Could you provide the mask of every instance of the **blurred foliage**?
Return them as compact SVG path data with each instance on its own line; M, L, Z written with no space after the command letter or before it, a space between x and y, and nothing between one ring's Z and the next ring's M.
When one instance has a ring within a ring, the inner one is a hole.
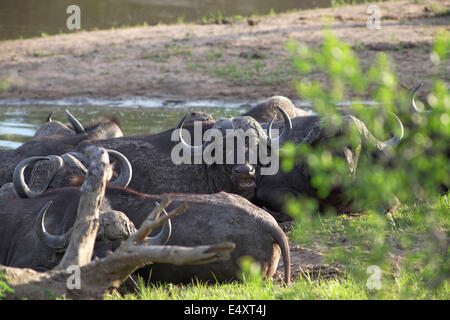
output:
M336 104L353 97L352 114L361 119L377 139L388 139L397 124L389 112L398 115L405 127L405 134L401 143L385 155L387 159L373 157L373 151L362 148L355 177L349 176L347 161L336 151L346 147L358 148L360 132L354 128L342 135L329 137L317 145L287 143L283 147L281 169L286 172L295 170L300 163L307 163L311 176L311 183L317 191L316 197L301 196L287 199L285 207L297 222L288 237L302 246L325 254L325 263L341 265L344 271L333 278L316 280L307 270L288 287L276 285L272 280L262 281L260 267L247 257L241 261L241 282L208 285L199 281L186 285L161 284L145 286L142 282L137 293L123 296L116 293L106 296L107 299L365 299L448 299L450 290L449 242L450 208L447 194L442 194L441 185L449 183L449 163L448 159L450 98L444 82L437 78L426 98L428 113L421 114L411 113L409 92L400 88L392 63L387 55L381 53L370 68L362 71L357 58L348 45L340 41L329 30L325 30L321 48L314 49L293 41L287 43L298 77L295 85L302 97L312 102L317 113L323 117L322 125L333 127L333 133L346 123ZM322 215L317 213L322 202L334 193L336 186L343 190L342 199L354 199L354 206L361 208L360 213L335 215L340 211L329 206ZM447 62L450 42L447 33L438 35L430 58L437 68ZM403 202L394 214L386 213L379 205L390 205L394 194ZM374 266L380 270L380 288L369 288L367 284ZM371 92L371 98L381 104L371 108L364 107L359 101L367 99L367 92ZM308 80L308 73L323 72L324 83Z
M378 266L383 274L381 291L366 289L369 297L388 298L391 291L396 291L395 297L406 298L430 298L430 289L442 292L442 288L447 288L450 275L449 252L449 219L450 207L444 185L448 187L450 183L450 162L448 158L450 142L450 96L445 83L439 79L433 79L434 83L426 97L428 113L412 113L408 91L400 87L390 58L382 52L367 70L362 70L358 59L348 44L342 42L326 28L323 34L323 42L319 48L311 48L295 41L289 41L287 46L293 58L293 63L298 75L295 86L299 94L314 105L314 110L322 117L321 126L339 128L346 124L342 112L349 112L362 121L377 139L386 140L395 132L399 135L392 112L401 119L405 129L404 136L400 144L375 157L373 148L362 146L355 176L350 175L345 158L337 152L347 146L355 151L361 143L359 130L347 130L344 134L334 135L320 141L319 145L297 144L288 144L283 147L281 168L285 171L295 170L297 164L306 163L311 176L310 183L317 190L316 197L306 196L287 199L286 211L295 218L296 225L290 236L306 246L318 245L325 250L328 262L342 264L345 268L346 278L363 285L370 275L367 268L372 265ZM437 35L430 59L436 67L445 67L450 51L450 38L447 32ZM340 211L335 207L330 207L322 214L317 213L320 204L336 195L336 188L343 192L339 196L342 202L349 200L360 215L336 215ZM393 206L395 194L402 204L393 215L382 208ZM379 104L373 107L365 107L359 102L367 98L367 92L371 93L371 98ZM352 106L344 110L337 107L338 102L351 99ZM323 81L310 80L309 73L323 73Z
M240 261L241 265L241 273L240 277L242 282L253 287L260 287L262 284L262 279L261 266L252 259L252 257L248 256L243 256Z

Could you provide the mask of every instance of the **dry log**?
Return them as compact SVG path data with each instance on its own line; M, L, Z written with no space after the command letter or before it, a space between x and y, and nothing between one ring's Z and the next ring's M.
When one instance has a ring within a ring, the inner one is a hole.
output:
M107 152L104 148L91 147L86 150L90 160L90 167L83 185L76 221L69 246L60 264L54 269L43 274L30 269L24 269L0 266L0 272L5 276L8 286L15 292L7 292L5 299L49 299L57 297L73 299L101 299L108 289L117 288L133 272L144 265L154 262L180 264L199 264L228 259L235 245L231 243L225 243L208 246L199 246L190 248L178 246L151 246L147 244L146 238L153 229L163 224L169 219L183 212L187 209L186 203L172 211L166 216L158 217L170 202L170 199L165 200L151 212L149 216L136 233L132 234L114 253L102 259L90 262L98 228L99 209L103 200L105 186L112 173Z
M78 208L76 220L74 224L74 229L71 236L71 240L63 258L57 268L65 269L71 265L76 265L83 266L91 261L92 254L99 225L99 210L102 205L103 201L106 184L112 176L112 168L109 162L109 157L107 152L104 148L90 147L86 149L86 154L91 162L90 166L81 189L81 195Z

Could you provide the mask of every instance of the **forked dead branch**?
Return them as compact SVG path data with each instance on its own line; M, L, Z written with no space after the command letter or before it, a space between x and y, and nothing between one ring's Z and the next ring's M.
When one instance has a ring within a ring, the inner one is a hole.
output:
M154 228L162 225L169 219L181 214L187 209L187 205L183 205L173 210L167 215L160 217L161 212L170 204L170 198L164 201L152 211L136 233L132 234L115 252L100 260L91 261L92 253L99 224L99 209L103 201L106 184L111 177L112 172L107 151L103 148L91 147L86 150L90 161L90 166L84 182L81 188L81 197L70 243L61 261L57 267L50 271L42 273L26 268L13 268L0 265L0 273L4 274L8 285L14 292L7 292L5 299L47 299L55 297L60 297L72 299L101 299L108 289L117 288L130 274L143 265L154 262L178 264L201 264L228 259L235 245L229 242L214 245L193 247L169 246L156 246L148 245L146 238ZM79 266L80 288L70 289L68 285L68 278L73 274L66 272L69 266Z

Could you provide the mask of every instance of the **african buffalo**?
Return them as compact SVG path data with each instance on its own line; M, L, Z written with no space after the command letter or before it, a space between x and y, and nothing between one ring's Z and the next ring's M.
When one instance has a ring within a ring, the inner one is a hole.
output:
M124 135L118 123L117 119L113 118L104 118L96 121L96 122L85 127L66 109L66 116L70 124L71 125L66 125L58 121L54 121L51 119L52 113L50 113L45 122L36 132L34 136L35 138L39 137L62 136L76 135L77 134L86 133L90 134L90 139L100 139L120 137Z
M0 170L0 186L8 182L12 182L13 171L17 164L23 159L34 156L61 155L67 152L73 151L82 141L91 141L97 139L105 139L119 137L123 135L116 121L108 119L103 119L85 128L68 112L68 118L72 125L73 129L58 122L54 121L44 124L33 139L25 143L18 148L13 150L0 150L0 163L2 164Z
M351 132L357 135L353 140L353 145L338 142L335 148L328 150L332 155L340 157L345 161L347 168L347 173L342 181L350 181L354 178L360 154L381 160L391 159L390 150L399 143L403 136L403 127L401 121L394 115L400 128L400 134L386 141L378 141L367 128L363 122L351 115L347 114L342 116L343 125L336 127L328 119L317 115L298 117L292 119L292 130L289 140L297 144L306 144L314 148L326 143L333 139L339 142L339 138ZM356 209L352 206L353 200L346 197L341 185L335 185L329 194L325 197L320 195L312 182L312 172L306 159L300 159L295 164L292 170L288 172L280 171L274 175L261 176L257 184L256 195L252 202L266 209L279 221L291 220L290 216L284 212L286 200L289 196L297 197L301 195L319 200L319 211L323 211L330 207L334 208L339 212L351 212ZM272 125L280 125L271 121L266 127L269 132ZM397 204L396 197L388 206Z
M187 203L188 208L185 213L173 219L169 225L165 225L155 239L166 238L171 226L171 240L167 244L188 246L212 244L227 241L235 243L236 247L230 260L198 266L175 266L152 264L151 281L188 282L196 278L206 281L228 281L238 279L240 267L240 258L248 255L261 265L263 274L270 279L276 270L279 258L282 252L285 269L285 281L289 284L290 272L290 256L287 238L272 216L265 211L253 205L243 197L223 192L209 195L181 194L171 194L153 195L139 193L130 189L108 185L105 192L104 208L124 212L137 228L139 227L157 203L167 197L173 200L168 209L176 208L179 204ZM79 197L79 189L75 187L68 187L48 191L32 199L28 199L30 206L37 207L41 206L48 201L53 200L59 209L60 202L64 197L70 203L78 201ZM52 233L63 234L68 228L60 228ZM143 276L148 277L149 269L139 271ZM13 209L17 212L24 209ZM71 225L71 221L63 225Z
M130 184L131 188L140 192L157 194L165 192L184 192L208 194L223 191L239 194L249 199L254 195L255 183L256 179L262 170L270 169L270 159L266 159L266 163L262 164L259 157L253 162L249 161L249 155L252 150L250 146L250 139L257 147L277 145L288 136L291 128L290 118L284 111L280 109L284 118L285 128L278 138L270 139L257 121L248 116L223 119L214 122L204 121L198 126L198 122L185 124L190 115L188 114L182 118L176 128L158 134L123 137L114 139L90 141L80 145L78 151L82 152L85 146L94 145L118 151L127 157L133 166L133 177ZM235 147L233 138L243 132L248 137L241 149ZM207 162L200 158L209 150L214 161ZM199 140L192 145L186 141L187 134ZM241 150L245 157L240 162L235 158ZM201 140L207 132L214 134L205 141ZM231 161L227 158L231 154Z
M36 196L49 189L55 189L73 185L73 180L81 176L85 175L89 166L89 160L82 154L72 152L57 156L39 156L27 158L21 161L15 168L13 178L13 182L15 194L22 198L31 198ZM128 160L119 152L112 150L107 150L111 161L116 160L119 164L120 173L116 179L110 183L117 186L123 187L127 187L132 178L132 167ZM29 184L25 182L24 172L30 164L37 162L33 168Z
M146 217L144 213L154 208L156 201L161 201L168 196L172 202L166 210L171 210L186 202L188 207L186 212L172 220L172 233L167 245L180 245L189 246L213 244L225 241L236 243L236 247L232 253L230 260L202 265L180 266L161 264L153 264L143 270L139 273L147 278L151 267L150 280L183 283L189 282L196 278L204 281L228 281L238 279L240 268L240 257L249 256L260 265L264 276L268 278L272 277L276 270L281 253L285 270L285 282L290 283L290 255L287 237L270 214L252 204L244 198L238 195L222 192L214 194L170 194L154 195L138 193L130 189L109 186L106 191L105 196L111 207L124 212L138 228Z
M70 231L76 218L80 195L79 188L67 188L47 192L33 199L12 199L0 202L0 264L13 267L30 268L40 271L50 270L58 264L70 240ZM100 223L94 250L93 257L103 257L116 248L120 244L120 240L127 238L130 234L136 231L133 224L123 213L113 210L105 203L100 213ZM155 245L163 244L170 235L170 225L166 223L160 234L151 239ZM142 212L143 216L148 213Z

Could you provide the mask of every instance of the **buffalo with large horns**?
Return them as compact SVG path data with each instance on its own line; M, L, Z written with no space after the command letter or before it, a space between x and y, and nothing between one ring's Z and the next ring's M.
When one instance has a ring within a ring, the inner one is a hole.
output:
M258 122L248 116L224 118L214 122L208 121L190 123L186 124L190 114L183 117L176 128L154 135L142 135L103 140L89 141L80 145L77 151L82 151L86 146L93 145L115 150L123 154L130 162L133 168L133 177L130 183L130 187L135 190L146 193L185 192L208 194L223 191L239 194L249 199L253 198L258 176L271 170L273 165L277 170L278 160L270 150L276 147L289 137L292 129L292 125L289 117L280 107L279 109L284 118L284 130L274 139L269 129L269 136Z
M327 196L322 196L312 182L313 174L310 165L305 157L296 161L294 167L289 172L279 171L274 175L262 176L258 183L256 194L253 202L258 205L264 207L274 215L278 221L291 220L290 216L285 213L286 198L304 196L318 200L319 206L319 211L325 211L329 206L341 213L346 212L354 212L361 209L352 206L354 199L347 197L343 189L344 182L351 182L355 176L358 163L361 155L377 159L387 164L390 160L392 148L399 144L403 137L404 133L403 125L397 115L393 115L399 127L398 134L385 141L377 140L362 121L349 114L343 114L341 126L335 126L328 118L314 115L292 118L292 131L289 140L296 144L305 144L313 148L318 148L325 145L330 146L329 154L339 157L345 161L347 170L345 176L341 177L341 184L335 184ZM399 202L394 196L389 203L385 204L386 208L394 208ZM352 135L352 144L346 143L347 140L339 138ZM268 132L273 125L281 125L278 123L274 123L272 119L267 126ZM334 144L328 143L333 140Z
M79 177L85 175L89 166L89 161L84 155L76 152L72 152L57 156L53 155L49 156L37 156L24 159L15 167L13 178L13 183L15 194L22 198L32 198L39 195L48 189L55 189L73 185L73 181ZM132 177L132 168L130 163L126 157L120 153L114 150L107 150L111 161L116 160L118 164L119 174L110 184L121 187L127 187ZM28 166L34 163L36 163L31 172L29 184L25 180L24 173Z
M261 265L264 276L270 279L276 271L279 259L282 254L285 271L285 282L290 283L290 255L287 237L270 214L252 204L241 196L225 193L207 195L203 194L169 194L155 195L139 193L130 189L110 185L106 188L104 203L102 210L107 212L117 210L124 213L134 226L139 227L147 217L148 212L154 209L158 202L168 197L172 202L167 209L174 209L184 204L188 205L186 212L165 224L151 240L154 244L181 245L185 246L206 245L226 241L235 243L236 247L231 256L230 260L202 265L184 266L173 266L162 264L154 264L140 271L141 275L153 281L189 282L195 279L206 281L229 281L239 279L241 257L249 256ZM14 244L13 257L9 257L11 245L5 238L5 248L0 247L0 252L6 256L0 262L12 266L49 268L56 261L53 255L65 248L70 237L70 228L76 215L76 205L79 201L80 191L75 187L67 187L48 191L31 199L10 200L2 203L4 208L13 207L8 213L0 211L0 221L5 221L0 230L7 237L12 237ZM105 253L105 248L112 250L117 247L117 243L103 242L98 245ZM54 202L49 217L43 220L49 201ZM42 265L49 258L48 264ZM39 252L44 256L40 259ZM15 226L12 221L18 221Z
M71 231L76 218L80 194L78 188L67 188L47 192L37 197L30 199L11 199L0 202L0 264L13 267L30 268L40 271L45 271L54 268L60 261L70 241ZM119 211L112 210L106 201L100 211L100 223L94 250L93 257L101 258L117 248L121 240L125 239L136 231L134 225L126 215ZM164 244L170 236L171 226L169 221L164 225L159 234L148 239L149 243L156 245ZM149 212L142 212L143 216Z
M83 141L90 141L98 139L106 139L124 136L116 120L104 119L98 121L91 125L84 127L70 112L66 111L67 117L70 124L69 126L56 121L48 121L37 131L35 137L14 150L0 150L0 162L2 165L0 169L0 186L12 181L13 173L14 169L19 162L26 158L36 156L59 155L75 150L78 145Z

